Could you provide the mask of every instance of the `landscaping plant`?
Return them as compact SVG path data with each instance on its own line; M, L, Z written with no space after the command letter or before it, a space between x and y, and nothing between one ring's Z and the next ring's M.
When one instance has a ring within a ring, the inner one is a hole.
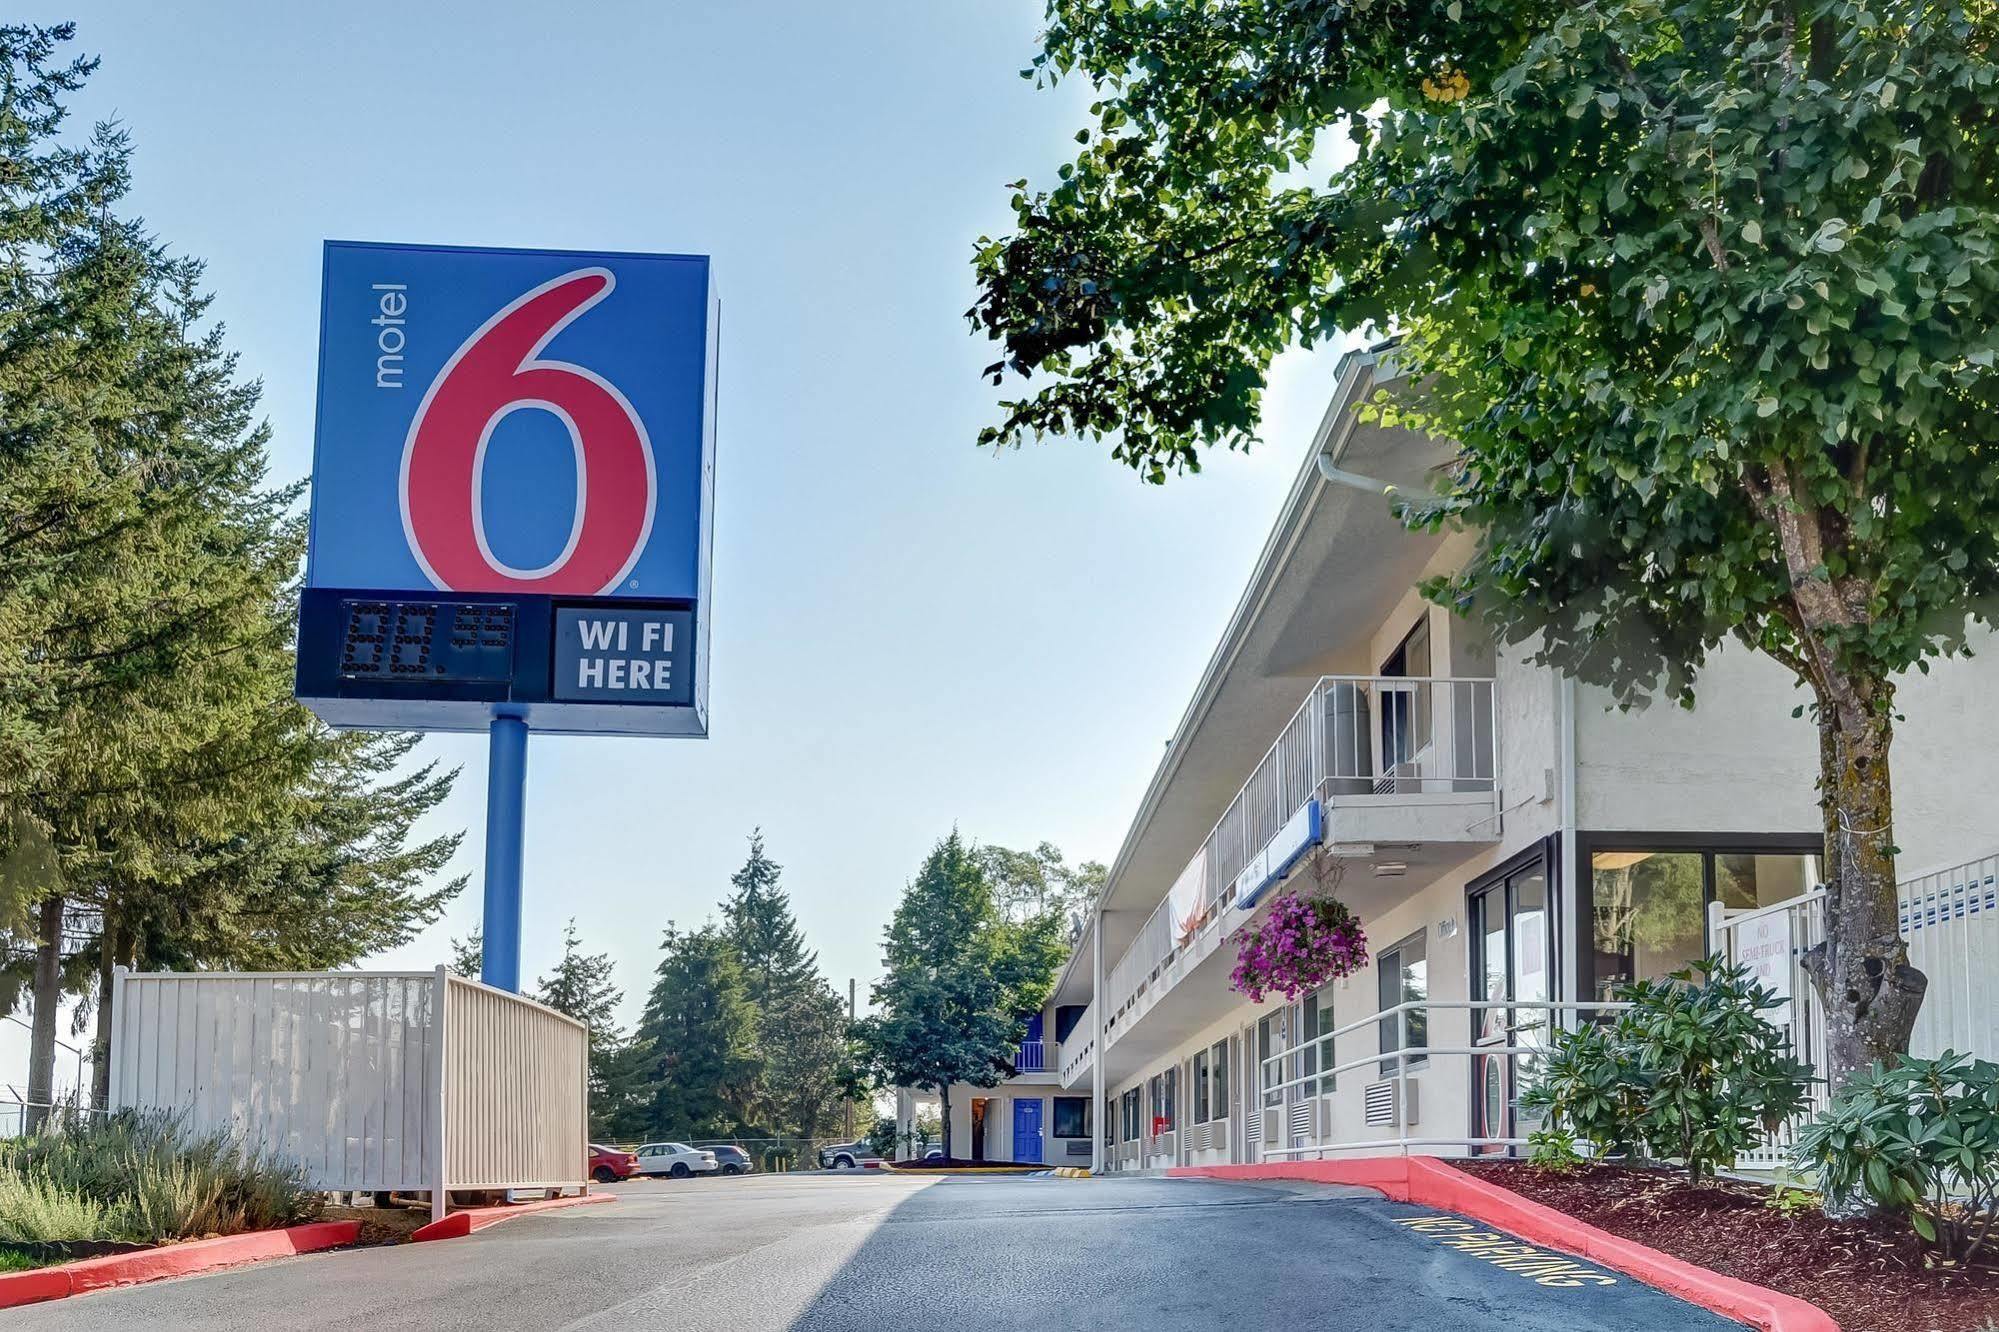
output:
M1288 1000L1364 967L1368 957L1366 936L1358 920L1342 902L1328 897L1305 898L1289 893L1276 897L1265 917L1245 927L1239 934L1238 959L1230 979L1232 988L1259 1004L1268 992L1282 992Z
M173 1116L125 1112L0 1142L0 1242L32 1245L94 1240L151 1243L280 1227L312 1220L324 1201L297 1164L242 1144L226 1132L193 1133Z
M1861 1201L1907 1218L1913 1229L1947 1261L1968 1265L1985 1247L1999 1219L1999 1064L1948 1051L1936 1059L1907 1058L1891 1069L1879 1064L1851 1080L1825 1111L1800 1131L1796 1149L1799 1165L1816 1171L1825 1195L1843 1205Z
M1589 1142L1599 1154L1638 1153L1681 1162L1696 1183L1733 1162L1804 1107L1811 1070L1791 1055L1785 1034L1762 1016L1781 1002L1744 968L1710 956L1659 981L1640 981L1619 988L1614 998L1628 1005L1606 1026L1594 1024L1556 1034L1537 1077L1522 1095L1522 1107L1547 1111L1549 1127Z

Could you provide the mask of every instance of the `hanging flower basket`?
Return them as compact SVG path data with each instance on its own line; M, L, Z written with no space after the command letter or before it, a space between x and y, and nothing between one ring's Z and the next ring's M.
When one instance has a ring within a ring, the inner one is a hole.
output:
M1232 988L1260 1003L1268 992L1281 992L1288 1000L1362 968L1368 958L1366 936L1357 918L1342 902L1332 898L1302 898L1293 893L1275 898L1266 917L1240 932L1237 963L1230 978Z

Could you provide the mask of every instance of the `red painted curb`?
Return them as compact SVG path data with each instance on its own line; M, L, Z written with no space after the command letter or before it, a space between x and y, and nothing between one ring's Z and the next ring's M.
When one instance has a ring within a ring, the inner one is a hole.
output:
M1839 1332L1838 1324L1823 1310L1801 1299L1717 1273L1649 1247L1614 1235L1458 1169L1438 1157L1414 1156L1283 1163L1253 1166L1177 1167L1168 1172L1175 1176L1202 1176L1228 1179L1291 1178L1372 1187L1394 1200L1431 1206L1490 1224L1519 1238L1590 1259L1709 1310L1768 1332Z
M71 1293L69 1274L60 1266L0 1274L0 1308L13 1307L63 1298Z
M416 1242L462 1237L522 1215L583 1205L616 1202L617 1195L606 1193L592 1193L578 1196L466 1209L453 1212L416 1230L410 1238Z
M311 1252L354 1243L359 1234L360 1222L320 1222L301 1226L193 1241L125 1254L112 1255L17 1273L0 1274L0 1308L41 1302L95 1290L191 1274L270 1258Z

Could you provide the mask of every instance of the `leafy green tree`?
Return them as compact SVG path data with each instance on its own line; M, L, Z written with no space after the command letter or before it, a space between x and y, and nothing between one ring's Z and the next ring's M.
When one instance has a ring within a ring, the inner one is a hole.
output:
M756 1084L756 1010L746 991L741 965L726 937L713 925L689 932L668 925L662 944L662 959L637 1033L646 1050L643 1078L649 1086L648 1131L651 1135L728 1136L745 1126Z
M980 864L993 886L996 902L1003 915L1017 923L1051 912L1073 933L1079 933L1084 917L1108 878L1107 866L1092 860L1070 867L1061 849L1045 840L1030 852L993 845L978 848Z
M1896 676L1959 648L1999 581L1999 453L1995 436L1999 129L1988 112L1999 83L1999 13L1961 3L1692 0L1666 7L1625 0L1584 8L1494 0L1392 0L1388 3L1054 0L1030 77L1087 79L1100 93L1080 150L1049 190L1016 189L1013 234L979 244L974 322L1005 345L990 373L1038 376L983 439L1010 444L1048 431L1114 439L1113 453L1153 481L1199 466L1202 447L1252 439L1269 361L1281 348L1371 327L1394 332L1412 395L1379 411L1462 445L1439 504L1403 510L1415 522L1467 521L1482 533L1477 555L1433 594L1488 615L1502 637L1631 702L1659 693L1687 701L1703 661L1729 638L1770 656L1800 681L1819 732L1828 876L1828 940L1808 960L1828 1018L1824 1071L1834 1083L1904 1050L1925 986L1898 932L1890 775Z
M782 867L768 856L760 829L752 833L748 858L731 879L733 894L722 903L722 929L741 963L745 990L757 1013L755 1054L759 1067L750 1123L777 1134L814 1138L841 1103L838 1075L844 1046L845 1006L818 970L816 953L808 949L781 881Z
M934 1090L940 1098L945 1152L950 1155L950 1088L957 1083L990 1088L1014 1072L1013 1059L1026 1028L1021 1015L1038 1009L1045 1001L1064 952L1060 923L1051 912L1016 925L1001 914L978 856L954 831L933 850L906 891L884 936L884 977L871 990L874 1011L854 1025L858 1059L880 1085Z

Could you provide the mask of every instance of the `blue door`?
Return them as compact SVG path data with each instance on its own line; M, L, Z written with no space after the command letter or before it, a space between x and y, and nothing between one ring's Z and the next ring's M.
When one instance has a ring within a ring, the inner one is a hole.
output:
M1039 1099L1013 1101L1013 1161L1039 1163L1043 1161L1043 1101Z

